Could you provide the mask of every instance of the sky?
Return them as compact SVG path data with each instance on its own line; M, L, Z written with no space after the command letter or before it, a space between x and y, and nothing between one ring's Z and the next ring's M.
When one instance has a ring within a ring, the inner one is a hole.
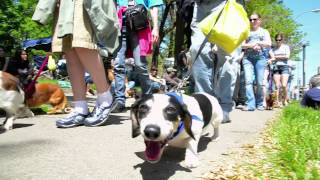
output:
M300 28L301 31L307 34L304 39L304 40L309 42L310 45L306 47L306 65L305 69L306 73L306 84L308 84L310 77L318 72L318 67L320 67L320 12L316 13L309 11L316 9L320 9L320 0L283 0L284 5L288 8L293 11L293 18L297 22L302 25ZM295 79L293 83L296 84L300 78L302 85L302 64L301 62L297 64L297 68L295 74ZM302 53L298 56L302 59Z

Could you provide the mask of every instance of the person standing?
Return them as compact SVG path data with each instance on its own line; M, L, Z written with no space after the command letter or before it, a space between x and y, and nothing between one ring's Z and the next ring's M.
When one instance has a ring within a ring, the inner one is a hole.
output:
M245 51L243 61L242 61L244 69L246 85L246 98L247 96L246 107L242 109L245 111L253 111L256 109L260 110L264 110L263 101L264 103L264 97L263 88L264 84L263 82L265 70L267 59L269 53L269 49L271 46L271 40L269 32L265 29L261 27L262 20L260 14L254 13L250 16L251 30L249 36L246 41L242 45L242 47ZM253 86L255 80L256 84L256 94Z
M107 121L112 103L112 96L109 89L109 85L106 78L104 66L99 53L105 55L109 52L111 53L118 47L118 41L119 29L116 14L115 6L113 0L75 0L71 1L67 0L54 1L50 0L40 0L37 5L35 12L32 19L40 23L45 24L52 13L54 13L55 23L55 29L53 35L52 52L63 52L66 56L67 68L72 87L74 106L73 111L65 117L56 121L56 126L60 128L68 128L82 125L91 126L96 126L103 125ZM95 111L89 116L88 105L86 99L86 84L84 79L84 75L86 71L92 76L92 79L96 86L97 92L97 99Z
M223 123L227 123L231 122L229 114L232 110L234 103L232 98L234 89L235 80L237 75L229 61L226 60L227 53L222 50L215 45L208 42L205 45L199 56L195 59L201 45L205 38L205 36L199 28L197 24L201 21L214 11L220 11L224 6L227 0L196 0L193 13L193 17L191 25L192 33L191 39L191 43L192 43L190 48L191 58L194 62L193 66L191 68L192 73L192 77L194 81L194 92L205 92L216 97L218 99L221 106L223 110L224 116ZM232 56L240 56L240 54L235 54Z
M284 35L282 34L277 34L275 37L276 45L273 49L273 50L275 57L275 64L273 72L274 74L273 76L274 78L277 95L277 103L280 107L287 104L287 96L288 90L287 86L290 73L289 64L288 65L288 60L290 56L290 47L286 44L283 43L284 39ZM280 96L281 93L281 98Z
M115 94L114 99L115 105L112 112L122 112L125 108L125 81L126 71L125 66L126 52L129 48L132 52L132 55L134 59L134 73L139 81L140 87L141 85L143 95L151 93L151 82L149 78L148 66L146 56L151 53L151 43L158 43L159 37L158 12L158 7L164 4L162 0L117 0L118 14L121 25L121 35L120 39L121 47L115 59L114 74L115 72ZM130 29L127 25L126 21L127 19L124 14L127 8L134 6L139 4L143 5L150 10L151 17L152 21L151 39L149 35L150 33L150 26L145 29L136 31Z

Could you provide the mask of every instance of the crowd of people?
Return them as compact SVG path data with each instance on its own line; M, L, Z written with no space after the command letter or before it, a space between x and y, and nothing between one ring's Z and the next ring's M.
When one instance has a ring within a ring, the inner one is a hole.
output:
M275 107L281 107L287 105L289 100L288 88L292 80L294 67L290 63L290 48L285 42L285 36L279 32L274 38L274 44L267 29L261 28L262 18L258 13L252 13L249 18L251 26L249 37L230 55L214 44L207 42L203 49L199 52L200 47L205 38L198 25L207 15L220 9L225 5L226 0L209 0L195 1L193 16L191 24L192 35L190 48L180 53L178 62L175 67L166 67L162 76L158 75L158 67L152 67L149 73L146 57L152 53L151 45L159 43L159 28L158 17L159 7L163 5L163 0L116 0L116 7L113 1L97 0L87 3L83 0L68 1L64 0L54 1L39 0L39 1L32 19L42 24L46 24L52 13L56 21L52 44L52 52L64 53L68 74L72 87L74 108L71 113L56 121L56 126L60 128L67 128L81 125L90 126L99 126L105 124L111 112L123 112L125 108L127 87L131 88L138 84L141 88L142 96L156 92L165 92L175 88L184 83L184 78L190 72L190 77L188 81L190 92L205 92L217 98L223 110L223 123L231 123L229 114L236 106L245 111L265 110L267 93L276 93ZM132 24L128 23L126 11L130 8L134 7L138 4L142 4L151 14L151 22L145 27L139 30L133 29ZM21 73L19 68L28 68L29 64L25 51L17 51L14 59L19 61L18 69L9 69L14 66L3 59L3 48L0 48L1 68L14 74ZM86 96L88 84L96 85L97 97L96 107L93 112L89 112ZM114 58L113 65L114 79L112 84L107 78L103 60L110 56ZM311 86L317 88L318 84L314 82ZM102 17L102 14L108 16L108 20ZM186 54L190 54L189 59Z

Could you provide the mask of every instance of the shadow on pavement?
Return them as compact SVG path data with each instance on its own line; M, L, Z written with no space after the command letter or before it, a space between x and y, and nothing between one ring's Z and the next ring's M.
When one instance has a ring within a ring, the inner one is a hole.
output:
M13 129L23 128L31 126L35 125L34 124L30 124L18 123L14 123L13 125Z
M167 147L164 151L161 160L157 163L153 164L146 161L142 163L138 164L134 166L134 169L140 168L140 172L144 180L150 180L148 179L157 180L166 180L170 178L172 176L178 171L191 172L191 170L180 165L180 164L184 159L185 149L171 147ZM144 160L144 152L136 152L135 154L140 158Z

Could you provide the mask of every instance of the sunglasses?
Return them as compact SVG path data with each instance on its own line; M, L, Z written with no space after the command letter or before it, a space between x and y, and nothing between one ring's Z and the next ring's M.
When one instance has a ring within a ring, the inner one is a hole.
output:
M278 42L282 41L282 39L276 39L277 43Z
M257 18L252 18L248 20L252 21L257 21L259 19Z

